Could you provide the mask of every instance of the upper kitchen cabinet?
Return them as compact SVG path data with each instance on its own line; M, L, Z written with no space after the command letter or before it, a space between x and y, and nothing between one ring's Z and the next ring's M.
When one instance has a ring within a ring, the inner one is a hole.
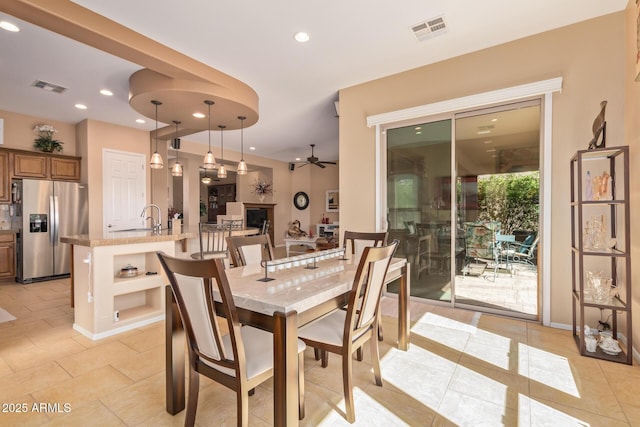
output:
M57 180L80 181L80 158L72 157L50 157L50 163L51 179Z
M9 153L5 152L0 152L0 202L10 202L10 186L9 163Z
M0 155L6 156L0 159L1 163L5 157L8 165L12 166L12 168L3 168L4 173L8 174L10 178L45 179L72 181L78 182L80 179L80 170L81 158L79 157L58 155L20 150L10 149L0 149ZM0 190L0 196L2 196L2 190ZM5 187L8 189L8 182ZM5 200L0 198L0 201Z
M46 179L49 177L48 168L48 158L43 155L35 155L27 153L23 153L13 152L13 176L17 178L27 178Z

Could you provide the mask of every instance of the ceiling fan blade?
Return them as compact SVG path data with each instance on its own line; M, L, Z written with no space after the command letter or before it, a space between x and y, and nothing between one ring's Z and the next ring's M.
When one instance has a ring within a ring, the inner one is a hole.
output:
M317 163L327 164L336 165L336 162L328 161L322 161Z
M298 168L303 167L309 164L310 163L304 163L300 165L299 164Z
M313 164L321 168L325 168L327 167L323 164L322 163L324 162L317 162L313 163Z

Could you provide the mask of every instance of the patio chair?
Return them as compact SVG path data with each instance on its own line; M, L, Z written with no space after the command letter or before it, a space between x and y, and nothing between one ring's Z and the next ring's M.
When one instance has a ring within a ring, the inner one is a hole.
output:
M466 259L463 271L463 275L482 275L489 264L493 264L494 278L496 277L499 263L499 248L496 242L496 235L500 229L500 222L494 221L465 222L465 255Z
M507 262L525 264L533 266L537 265L537 247L540 240L536 232L527 236L523 242L519 243L511 243L508 248L501 250L501 259L506 259Z

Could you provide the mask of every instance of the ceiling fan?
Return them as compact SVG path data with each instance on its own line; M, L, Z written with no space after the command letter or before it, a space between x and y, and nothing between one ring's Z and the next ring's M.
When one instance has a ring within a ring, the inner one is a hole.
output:
M306 158L306 162L302 162L304 163L298 166L302 167L308 164L312 164L322 168L326 168L325 164L331 164L335 166L336 162L324 161L319 161L318 157L315 157L314 152L314 150L315 144L310 144L311 148L311 156Z

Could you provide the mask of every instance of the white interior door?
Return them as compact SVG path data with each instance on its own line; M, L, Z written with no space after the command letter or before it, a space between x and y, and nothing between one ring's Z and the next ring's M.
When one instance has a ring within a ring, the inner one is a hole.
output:
M134 153L104 149L103 154L103 226L104 232L143 227L143 219L139 215L146 202L146 185L145 158L144 154Z

